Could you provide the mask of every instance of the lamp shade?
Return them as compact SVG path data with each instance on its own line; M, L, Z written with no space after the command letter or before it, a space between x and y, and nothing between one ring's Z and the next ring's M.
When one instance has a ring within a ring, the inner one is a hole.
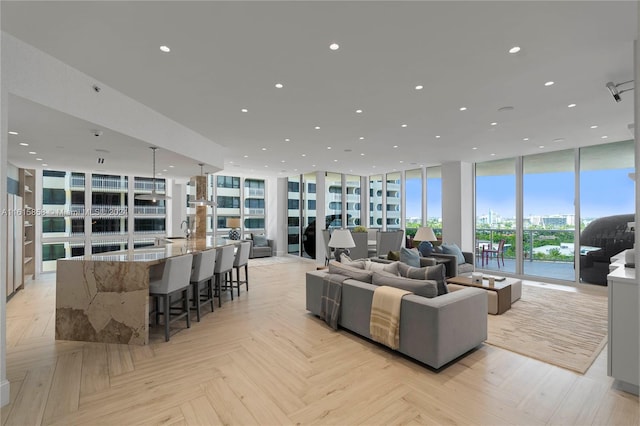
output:
M437 241L437 239L432 228L428 227L419 227L414 237L415 242L416 241Z
M328 246L334 248L352 248L356 246L352 236L350 230L344 229L337 229L332 232L330 240Z
M226 220L226 224L227 228L239 228L241 224L240 218L227 218Z

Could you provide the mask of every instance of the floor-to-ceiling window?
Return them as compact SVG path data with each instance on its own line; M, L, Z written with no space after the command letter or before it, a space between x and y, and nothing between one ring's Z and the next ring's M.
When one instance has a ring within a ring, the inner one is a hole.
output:
M382 175L374 175L369 177L369 228L382 228L382 209L383 205L382 182Z
M407 237L414 237L418 227L422 226L423 219L422 216L422 205L423 201L422 192L422 169L415 169L405 171L405 227Z
M634 140L580 148L580 231L580 281L598 284L605 284L608 271L608 259L617 253L632 246L635 234L629 230L626 222L633 221L635 208L634 182L629 175L634 172Z
M288 220L287 237L288 244L287 253L292 254L299 255L301 247L301 212L302 210L300 205L302 197L301 194L301 184L299 175L288 177L287 186L287 216Z
M247 238L251 236L247 234L264 234L265 230L265 183L264 179L250 179L248 178L244 180L244 198L243 223Z
M216 233L220 235L227 235L232 228L243 227L240 221L241 211L241 181L240 177L234 176L217 175L216 178L216 226ZM240 235L243 235L243 230L239 229Z
M575 277L573 264L574 260L575 201L575 150L565 150L526 156L523 159L523 239L522 243L524 263L523 272L527 275L553 278L573 281Z
M476 206L476 263L481 267L488 269L499 269L511 272L516 272L515 250L517 245L516 236L516 190L515 159L506 159L486 162L476 164L475 172Z
M442 177L441 166L435 166L426 168L427 182L426 206L427 214L427 226L430 226L434 230L435 234L438 238L442 238Z
M346 223L342 223L342 213L343 209L342 200L342 174L327 172L325 175L325 180L326 194L325 192L326 204L325 208L326 216L326 228L329 229L346 227ZM351 216L348 212L346 219L348 224Z
M303 191L302 198L303 202L302 223L302 257L316 258L316 239L319 234L316 222L317 214L316 196L317 190L317 186L316 173L308 173L302 176L303 182Z
M360 176L352 175L345 175L346 193L346 200L347 226L349 228L353 228L356 226L360 225L361 207L361 187Z
M401 197L401 176L400 171L386 174L386 221L387 229L392 230L401 228L401 218L402 214Z

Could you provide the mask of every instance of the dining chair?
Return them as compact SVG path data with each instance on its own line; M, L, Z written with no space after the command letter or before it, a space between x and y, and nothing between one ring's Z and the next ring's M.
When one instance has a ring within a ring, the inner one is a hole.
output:
M223 286L223 280L224 282L224 289L231 289L231 300L233 300L233 287L228 284L231 282L231 273L233 266L235 255L234 256L235 245L226 245L216 250L216 261L214 270L215 282L215 292L214 296L218 296L219 306L221 308L221 301Z
M157 325L161 314L164 320L165 340L169 342L170 336L170 322L186 317L187 328L190 328L189 290L193 256L189 254L179 256L168 258L164 263L164 267L161 277L150 281L149 286L149 295L154 298L155 304L154 315ZM180 294L180 299L171 301L172 296ZM172 309L180 311L175 314L172 313ZM159 299L162 299L162 306L159 305ZM174 307L179 301L181 306Z
M210 249L198 253L194 256L190 280L191 287L191 296L192 306L196 311L196 316L198 323L201 318L201 307L210 302L212 313L214 309L213 290L213 283L216 258L216 249ZM205 287L200 286L205 283Z
M238 293L238 298L240 295L240 288L241 284L246 284L246 289L248 292L248 264L249 254L251 247L252 242L248 241L243 241L238 246L238 250L236 251L233 266L236 272L236 281L235 281ZM240 269L244 267L245 274L245 280L240 280ZM234 287L233 274L233 269L231 275L231 284L232 288Z
M495 257L497 261L498 269L500 266L500 260L502 260L502 265L504 268L504 246L506 241L504 239L500 240L497 248L495 249L492 248L492 244L484 245L482 251L482 265L485 266L485 261L487 266L489 265L489 261L490 257Z

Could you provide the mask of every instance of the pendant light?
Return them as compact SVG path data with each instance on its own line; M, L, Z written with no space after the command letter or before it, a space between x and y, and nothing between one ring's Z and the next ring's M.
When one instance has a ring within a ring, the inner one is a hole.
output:
M212 200L207 200L206 198L202 197L201 198L194 200L189 201L190 206L209 206L213 207L218 206L216 202ZM203 177L203 168L204 164L203 163L199 163L200 169L200 176Z
M155 203L158 200L167 200L172 198L164 194L160 194L156 192L156 160L155 158L157 147L149 147L153 152L153 186L151 194L140 194L135 196L135 199L140 200L149 200Z

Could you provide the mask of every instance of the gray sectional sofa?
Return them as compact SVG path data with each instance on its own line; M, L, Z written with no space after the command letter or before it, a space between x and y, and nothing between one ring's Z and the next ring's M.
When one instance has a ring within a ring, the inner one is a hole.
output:
M480 345L487 339L487 297L485 291L471 287L432 298L428 298L411 294L404 297L401 304L400 329L400 346L398 351L427 365L436 369L441 367ZM346 279L342 286L342 299L339 322L340 326L364 337L370 339L369 326L371 306L375 285L353 279ZM306 276L306 309L317 316L321 315L321 299L323 292L323 280L328 271L309 271Z

